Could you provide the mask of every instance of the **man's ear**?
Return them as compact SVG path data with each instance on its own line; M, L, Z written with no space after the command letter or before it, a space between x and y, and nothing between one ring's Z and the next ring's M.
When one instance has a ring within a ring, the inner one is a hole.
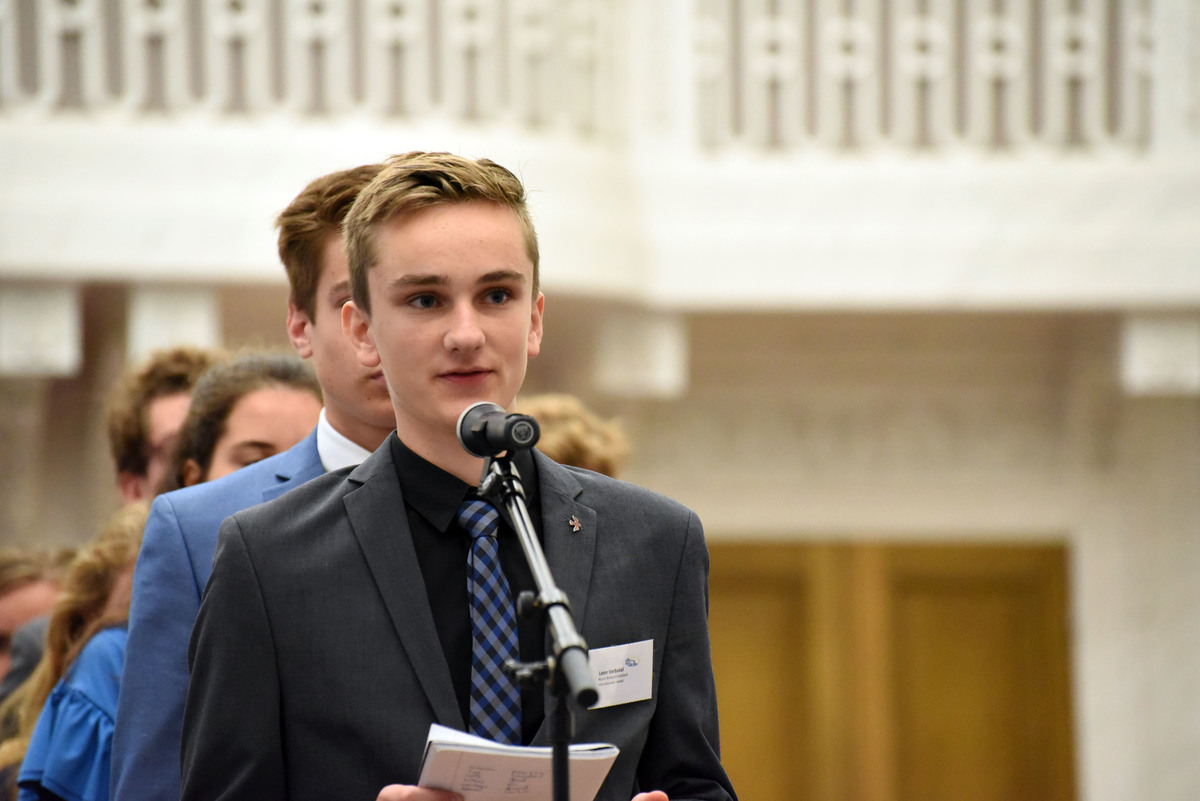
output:
M287 313L286 328L289 339L300 357L306 359L312 357L311 330L312 321L308 313L298 308L293 299L289 298L287 306Z
M527 347L527 358L534 358L539 354L543 331L544 294L539 292L531 312L531 322Z
M343 332L351 344L361 364L366 367L371 368L378 367L381 361L370 330L370 321L368 315L356 306L355 301L347 301L342 308L342 316Z
M144 499L146 495L146 477L137 475L126 471L118 472L117 481L117 487L122 500L126 504L137 502Z
M202 471L195 459L188 458L182 466L182 483L184 487L189 487L201 483L203 479Z

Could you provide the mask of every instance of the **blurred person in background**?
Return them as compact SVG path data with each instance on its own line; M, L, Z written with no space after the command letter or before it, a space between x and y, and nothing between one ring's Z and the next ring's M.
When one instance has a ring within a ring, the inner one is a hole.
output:
M165 492L223 477L239 469L286 450L304 438L316 423L322 407L322 393L313 371L304 361L292 354L251 351L240 355L207 371L196 384L189 409L178 438L178 444L160 492Z
M135 574L128 643L114 739L112 794L123 801L179 799L182 724L189 677L187 656L190 634L211 569L220 524L229 514L274 498L328 471L357 465L381 444L395 426L390 399L381 370L362 367L342 330L342 307L350 298L348 270L340 226L357 193L379 172L381 165L367 165L325 175L309 183L278 216L278 252L290 285L285 329L298 355L311 363L324 394L324 408L311 434L290 450L217 480L161 495L153 504Z
M206 369L226 358L220 350L182 346L153 352L145 361L128 369L113 388L107 402L106 425L118 491L124 503L150 499L167 473L179 432L187 412L193 386ZM0 606L0 677L0 703L28 678L40 659L48 623L45 615L53 601L53 593L43 593L41 610L18 630ZM14 660L10 667L8 656L10 642L13 648ZM0 726L8 724L0 719Z
M554 461L564 465L579 467L617 478L627 459L629 451L628 439L619 421L603 419L590 410L575 396L559 393L546 393L518 397L514 411L534 417L541 431L536 448Z
M14 641L20 646L22 636L38 638L38 627L28 628L27 624L48 614L58 594L62 572L74 554L73 549L66 548L50 551L21 548L6 548L0 552L0 676L4 676L4 683L0 690L0 702L7 698L20 682L8 679L13 660ZM22 661L28 657L28 647L17 647L17 653Z
M109 398L107 414L107 431L116 470L118 490L125 503L151 499L166 476L180 429L187 413L193 386L206 370L225 358L220 352L196 347L179 347L155 352L145 362L122 377Z
M102 801L109 795L113 727L124 659L133 572L150 505L140 501L121 510L93 543L83 550L71 568L49 624L46 652L30 680L13 697L20 705L18 735L0 747L0 769L20 764L18 798L24 801L64 799ZM312 372L302 360L290 354L248 352L212 366L196 381L175 453L171 476L190 485L219 477L295 445L315 424L321 409L321 391Z
M148 508L145 502L125 506L114 514L96 537L81 548L68 569L50 616L43 656L28 680L18 688L6 704L17 711L17 732L0 746L0 764L7 798L14 798L13 775L19 767L22 799L91 799L107 797L107 765L125 634L123 624L127 613L132 572ZM99 780L105 793L96 795Z

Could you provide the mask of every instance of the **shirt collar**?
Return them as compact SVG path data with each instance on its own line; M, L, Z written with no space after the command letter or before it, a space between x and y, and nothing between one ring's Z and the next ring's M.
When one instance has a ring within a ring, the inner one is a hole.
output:
M439 531L447 532L456 518L458 509L468 497L477 497L476 488L421 457L409 449L394 433L389 439L402 491L405 501ZM536 503L538 493L536 469L531 451L518 451L513 461L521 478L528 505L533 508Z
M335 429L327 420L325 409L322 408L317 426L317 446L319 458L324 468L328 472L351 466L357 466L370 455L369 451L346 437Z

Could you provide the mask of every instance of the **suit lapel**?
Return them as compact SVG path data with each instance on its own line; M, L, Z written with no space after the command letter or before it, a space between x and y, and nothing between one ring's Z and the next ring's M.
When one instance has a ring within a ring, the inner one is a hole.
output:
M548 564L557 586L567 595L576 625L581 631L585 619L597 539L597 519L595 510L577 501L582 489L570 472L535 451L541 492L543 546Z
M397 634L439 722L446 726L463 729L464 725L429 605L424 583L408 526L405 508L389 446L385 444L349 476L353 480L362 480L362 487L345 495L344 502L349 521Z
M316 427L306 438L278 457L275 472L275 478L278 483L263 490L262 497L263 502L271 500L325 472L318 453Z
M541 500L543 550L554 581L567 598L576 627L586 640L584 625L590 593L591 578L597 542L598 528L596 511L577 500L583 489L569 471L535 451L537 462ZM549 743L549 716L553 703L549 689L544 694L546 715L532 742L535 746ZM547 648L552 644L547 631Z

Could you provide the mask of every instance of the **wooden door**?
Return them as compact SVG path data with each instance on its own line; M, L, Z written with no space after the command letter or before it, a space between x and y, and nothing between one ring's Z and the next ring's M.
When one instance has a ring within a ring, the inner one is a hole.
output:
M830 596L829 551L817 548L722 547L709 550L720 567L710 571L710 629L713 639L713 658L719 698L723 760L741 799L797 799L793 788L825 782L836 752L824 735L841 725L833 699L840 690L832 674L836 661L834 649L828 647L839 613Z
M741 798L883 801L1069 801L1074 795L1068 664L1065 551L1057 546L749 544L713 543L710 625L721 715L723 758Z

